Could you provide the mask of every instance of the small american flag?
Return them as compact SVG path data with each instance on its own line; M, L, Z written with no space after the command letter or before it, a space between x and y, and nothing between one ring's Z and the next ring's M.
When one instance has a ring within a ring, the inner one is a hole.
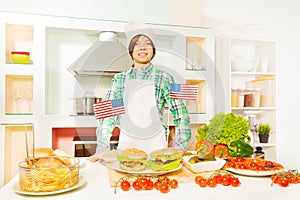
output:
M123 102L123 98L119 98L119 99L108 100L104 100L93 105L94 113L97 120L100 119L109 117L125 113L124 103Z
M191 100L197 100L198 98L198 85L194 84L176 84L172 83L170 87L170 97L173 99Z

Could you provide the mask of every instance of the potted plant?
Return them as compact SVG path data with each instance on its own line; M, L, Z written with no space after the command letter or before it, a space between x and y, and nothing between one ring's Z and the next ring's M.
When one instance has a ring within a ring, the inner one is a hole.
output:
M258 131L259 139L260 143L268 143L269 135L270 134L271 126L269 124L265 123L260 123L258 127Z

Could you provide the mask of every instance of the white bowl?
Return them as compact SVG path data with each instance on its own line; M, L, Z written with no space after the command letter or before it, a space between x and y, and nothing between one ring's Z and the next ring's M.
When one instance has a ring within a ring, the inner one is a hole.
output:
M206 161L200 162L193 164L192 165L189 161L189 159L196 155L192 155L188 156L184 156L183 159L184 164L191 170L196 173L208 171L213 171L221 169L225 164L227 162L223 159L217 158L216 159L215 161Z

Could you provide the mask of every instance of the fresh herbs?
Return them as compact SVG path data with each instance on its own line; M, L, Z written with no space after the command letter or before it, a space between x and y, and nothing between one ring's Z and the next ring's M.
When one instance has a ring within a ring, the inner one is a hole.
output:
M206 125L198 130L198 134L196 137L197 141L204 139L204 140L208 140L214 144L225 144L228 146L231 142L239 140L246 142L250 142L250 138L248 134L248 132L250 129L248 121L243 117L241 116L236 116L232 113L219 113L214 116L209 122L210 123Z

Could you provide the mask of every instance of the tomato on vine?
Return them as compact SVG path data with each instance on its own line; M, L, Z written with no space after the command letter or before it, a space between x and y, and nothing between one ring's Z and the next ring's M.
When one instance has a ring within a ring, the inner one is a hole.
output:
M169 192L169 185L165 183L161 185L160 184L159 190L161 193L165 193Z
M122 182L121 180L120 188L124 191L128 191L130 189L130 185L129 181L125 180L123 180Z
M171 179L169 182L170 188L174 189L178 187L178 181L175 179Z

